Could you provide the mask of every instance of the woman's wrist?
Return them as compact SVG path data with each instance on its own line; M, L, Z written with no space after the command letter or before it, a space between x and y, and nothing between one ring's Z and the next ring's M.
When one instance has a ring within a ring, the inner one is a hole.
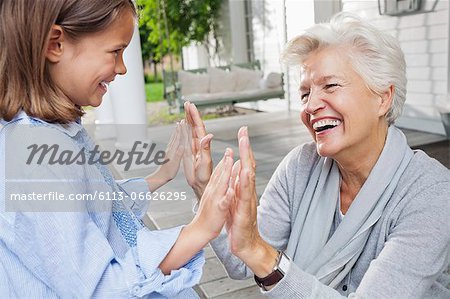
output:
M261 278L265 277L271 273L277 260L278 255L278 251L262 239L258 237L258 240L255 245L251 249L245 250L236 255L252 270L252 271L256 276Z

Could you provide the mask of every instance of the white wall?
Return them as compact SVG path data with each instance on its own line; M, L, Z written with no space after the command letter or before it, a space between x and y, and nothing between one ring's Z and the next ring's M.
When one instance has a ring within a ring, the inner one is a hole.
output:
M314 24L314 0L253 0L252 3L254 37L253 42L255 58L261 62L261 66L265 74L272 72L290 72L283 78L290 83L284 86L288 92L285 100L278 100L262 101L258 102L258 108L262 110L274 111L277 110L287 110L288 98L291 104L291 109L299 109L298 95L299 73L294 69L287 70L285 66L280 63L280 56L284 48L286 41L301 33L301 31Z
M399 17L387 16L379 16L376 0L357 1L353 0L342 0L343 11L352 11L371 21L379 28L384 29L399 39L407 64L407 73L408 79L406 104L402 116L396 124L403 127L440 134L445 134L437 106L443 103L440 101L448 101L447 92L449 77L448 63L449 55L449 4L448 0L439 1L434 12ZM434 1L427 0L426 4L428 8Z
M287 34L287 39L288 41L300 34L306 29L310 27L315 23L314 4L314 0L286 0L286 12ZM300 109L299 95L300 71L298 67L289 69L289 76L290 80L289 85L289 90L291 105L291 109L296 110Z
M183 67L187 70L192 69L205 68L210 65L209 56L208 52L204 45L196 43L192 43L189 47L183 47L182 51L183 59Z

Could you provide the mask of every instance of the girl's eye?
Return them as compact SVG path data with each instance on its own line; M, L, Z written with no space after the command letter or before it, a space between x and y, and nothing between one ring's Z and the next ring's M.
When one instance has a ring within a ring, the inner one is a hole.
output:
M121 50L116 50L112 52L116 58L118 56Z

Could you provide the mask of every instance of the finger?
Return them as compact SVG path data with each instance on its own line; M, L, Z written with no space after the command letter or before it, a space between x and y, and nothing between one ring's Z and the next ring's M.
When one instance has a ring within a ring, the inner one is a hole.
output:
M239 141L239 151L241 163L241 168L246 169L250 169L255 170L255 163L250 145L248 134L247 127L242 127L239 131L238 136L240 136Z
M171 136L169 141L166 147L165 152L166 157L170 160L174 159L177 155L182 154L182 150L179 154L180 147L180 136L179 131L180 128L178 122L177 124L174 131Z
M248 128L247 126L240 128L240 133L241 131L242 136L246 136L248 139L249 140ZM254 157L254 155L253 151L251 147L250 141L247 143L249 143L250 155L251 159L253 162L253 168L256 168Z
M198 143L199 145L198 137L195 130L194 131L195 124L192 116L192 112L193 110L197 112L198 113L197 108L196 110L195 105L190 105L192 104L188 101L187 100L184 104L185 112L185 118L187 125L189 133L189 144L191 147L193 154L196 155L198 150Z
M184 146L181 139L181 124L177 124L174 134L172 135L172 139L170 143L171 149L169 156L176 159L180 160L184 153Z
M239 135L241 136L239 142L239 146L241 165L241 170L239 174L240 181L239 186L239 199L251 203L254 199L256 193L255 188L255 163L251 153L251 149L249 140L248 136L248 132L246 127L240 129Z
M183 167L185 176L188 183L191 187L195 182L195 176L194 172L193 161L192 156L188 156L184 155L182 160L183 162Z
M227 148L222 159L214 170L211 177L210 182L212 186L221 186L225 185L228 186L230 175L231 177L231 171L233 158L232 157L233 153L231 148ZM224 193L226 189L222 191Z
M228 149L227 149L224 154L224 155L217 165L214 169L211 176L208 186L213 184L217 181L220 174L223 170L223 165L226 158L229 154L228 153Z
M219 201L219 209L223 211L228 211L230 208L234 199L234 191L232 188L228 188L226 193L224 197Z
M187 122L190 126L193 126L193 123L191 109L191 103L188 101L187 100L184 104L185 114L185 118Z
M185 154L189 154L192 155L192 149L190 139L191 139L189 126L188 125L185 121L182 121L181 124L180 130L181 132L183 144L185 148Z
M209 134L207 135L201 139L200 144L200 160L203 162L209 163L212 160L211 155L211 143L213 136L214 138L213 134Z
M240 170L240 160L237 160L234 164L232 170L231 176L230 179L230 184L229 182L230 187L235 188L235 186L236 180L239 174Z
M235 183L235 188L234 186L235 191L235 195L237 201L239 197L240 199L240 184L241 182L239 176L237 176Z
M217 185L218 184L216 192L217 192L219 196L224 195L225 195L228 189L230 188L229 183L231 175L233 164L233 157L232 159L233 154L232 150L228 148L226 156L224 158L223 168L218 179Z
M189 125L192 126L193 126L193 122L190 110L190 104L192 104L188 101L187 100L184 104L185 114L185 118Z
M214 136L213 134L209 133L200 140L200 146L202 151L205 152L205 150L208 154L210 150L210 145L211 141Z
M189 116L189 106L190 102L189 101L185 101L184 104L185 118L188 118Z
M198 150L196 146L197 141L194 141L192 134L192 128L187 124L185 124L186 132L187 132L186 147L187 145L190 149L192 155L196 157L197 153Z
M194 130L194 136L200 139L204 137L206 135L206 131L204 123L202 119L201 118L200 114L195 105L191 103L190 106L190 113L192 120L192 126Z
M189 145L191 148L193 154L195 157L199 153L200 145L200 139L196 136L195 131L190 125L187 125L188 130L189 134L188 135Z
M179 128L179 124L177 121L175 128L175 129L172 133L169 140L167 147L167 148L171 148L170 147L173 143L176 138L177 130Z
M188 184L192 186L195 182L194 163L193 158L192 149L189 143L188 136L189 136L188 127L186 123L187 122L183 122L182 121L180 130L183 137L183 143L182 141L183 147L183 165L184 173L188 182Z
M181 136L180 132L181 128L181 124L179 123L177 123L174 131L169 142L169 146L172 148L176 148L180 145L181 141L180 143Z

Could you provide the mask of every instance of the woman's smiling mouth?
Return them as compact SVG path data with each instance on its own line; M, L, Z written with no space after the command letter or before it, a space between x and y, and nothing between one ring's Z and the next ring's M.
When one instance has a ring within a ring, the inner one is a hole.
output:
M313 128L315 132L321 132L330 129L335 128L335 127L340 125L342 122L341 120L333 118L322 118L318 120L313 120L312 124L312 128Z

